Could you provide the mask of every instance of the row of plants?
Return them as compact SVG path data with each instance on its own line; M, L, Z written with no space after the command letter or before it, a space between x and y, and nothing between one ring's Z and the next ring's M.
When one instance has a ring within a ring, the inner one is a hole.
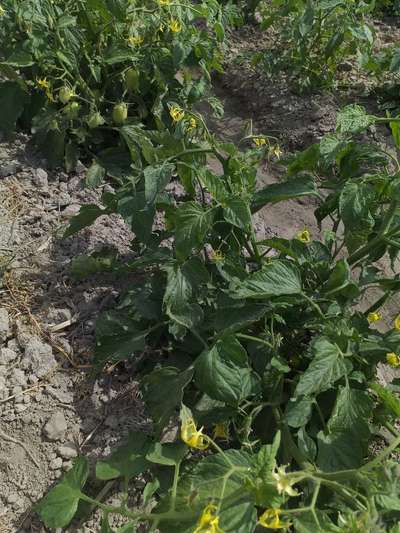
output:
M362 107L349 106L338 115L336 132L286 161L286 181L257 190L256 175L260 162L280 154L271 139L247 132L239 146L219 142L204 126L195 135L182 128L188 114L176 117L175 131L164 135L128 126L119 127L133 154L135 174L114 194L104 193L103 206L85 205L66 230L66 238L92 223L97 217L118 212L136 235L131 247L138 255L124 264L111 255L76 258L73 272L82 277L104 269L123 276L134 274L131 288L121 299L117 309L104 313L98 322L95 360L99 368L127 359L142 360L141 391L153 424L153 434L131 433L126 444L95 465L98 480L121 479L125 488L120 507L104 504L83 490L88 476L88 463L83 457L39 505L38 512L48 527L64 527L73 519L80 501L103 510L102 531L112 531L108 517L115 512L129 521L118 532L134 531L145 522L153 532L251 532L258 528L307 532L398 532L400 515L398 464L391 455L400 445L400 435L394 424L400 415L399 380L384 387L376 381L376 366L382 362L400 368L400 317L393 317L392 329L382 334L375 326L385 302L400 291L400 275L385 276L377 261L388 253L394 262L400 250L400 162L379 147L358 140L358 135L374 123L388 122L399 146L399 119L381 119L367 114ZM251 215L271 204L310 195L317 200L316 219L325 229L317 236L306 229L291 238L258 239ZM141 509L129 508L129 493L138 475L146 475ZM376 454L370 444L382 427L392 435L391 443ZM360 301L377 287L381 295L364 311L360 311ZM173 442L163 442L165 431L179 423L179 437ZM206 161L211 157L220 163L220 173L211 170ZM181 193L169 187L170 181L180 183Z
M357 67L380 82L385 79L397 80L400 65L399 58L399 49L396 43L377 48L375 44L376 33L373 16L381 16L392 17L397 15L398 6L396 2L382 2L374 0L354 0L350 1L338 0L315 1L311 0L273 0L269 2L257 2L252 8L257 12L261 30L270 30L273 34L273 43L268 49L255 54L253 61L262 67L268 75L273 76L280 72L284 72L294 86L302 92L329 89L336 86L340 77L346 83L342 72Z
M117 180L121 177L113 172L115 161L125 159L129 171L128 154L119 135L118 126L125 124L142 124L149 129L165 129L173 124L173 111L190 107L201 99L207 99L211 71L221 70L221 57L226 25L239 21L237 8L229 3L222 8L216 0L207 0L194 4L190 1L154 0L87 0L54 2L50 0L4 0L1 5L0 46L0 104L2 111L0 129L8 135L17 125L30 129L37 144L53 166L64 164L69 171L74 169L79 157L86 161L96 156L102 169L91 173L89 180L98 181L106 171ZM220 103L211 96L207 101L220 113ZM195 127L193 120L187 127Z
M400 443L395 424L400 414L398 379L384 387L376 381L376 366L383 362L400 368L400 317L393 317L392 329L382 334L376 327L384 303L400 291L400 275L386 276L376 261L389 254L394 266L400 247L400 161L379 147L360 141L359 134L376 123L387 123L400 147L399 119L369 116L360 106L349 106L339 113L336 132L300 153L280 162L287 168L285 182L257 189L257 169L261 163L281 156L276 140L247 130L238 145L219 141L192 105L204 97L220 112L218 102L207 94L211 70L220 69L225 29L239 19L237 9L228 3L161 0L142 2L118 0L57 1L2 2L0 35L1 73L6 80L0 86L1 128L9 133L17 125L32 126L38 144L46 149L50 162L73 169L78 157L94 160L87 177L88 185L98 185L106 176L117 185L115 193L103 193L101 205L85 205L64 232L67 239L100 217L118 213L136 236L131 245L136 258L123 262L111 251L75 259L72 273L82 279L104 270L133 280L116 309L104 313L97 322L95 356L97 369L126 360L138 360L143 398L153 422L152 434L132 433L124 445L96 464L96 478L102 482L121 478L124 493L119 506L106 505L85 488L90 468L83 456L36 508L48 528L66 527L84 506L103 510L101 532L112 532L108 516L119 513L128 521L117 533L136 531L145 522L151 531L208 533L251 532L258 528L304 532L355 531L399 532L398 466L391 456ZM306 196L314 197L316 219L323 229L315 236L306 228L291 239L259 239L253 224L253 214L272 204ZM332 10L340 7L355 34L368 26L341 2L330 2ZM131 509L129 496L138 475L146 478L140 509ZM308 3L308 21L321 21L319 38L325 39L323 5ZM383 427L392 435L389 445L377 453L370 447L375 434ZM378 288L381 296L363 312L360 302ZM164 442L167 429L179 425L179 435L174 442Z

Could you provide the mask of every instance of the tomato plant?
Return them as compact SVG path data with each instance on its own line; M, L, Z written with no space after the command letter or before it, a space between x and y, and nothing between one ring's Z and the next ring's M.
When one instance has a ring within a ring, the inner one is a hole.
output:
M172 121L167 111L171 105L190 107L201 98L206 98L211 70L220 70L221 49L226 24L237 18L237 10L228 3L223 10L216 0L205 0L194 5L189 1L149 0L145 2L122 0L63 1L59 2L31 0L20 2L5 0L2 4L0 35L0 71L5 79L0 85L0 103L3 110L0 128L7 133L14 129L17 121L31 128L39 145L46 154L50 164L57 165L64 161L68 171L73 169L79 157L89 158L120 143L114 127L126 123L141 123L150 128L161 129ZM107 151L103 157L112 165ZM216 106L215 99L209 98L210 103Z
M274 30L274 45L269 51L256 53L255 61L263 64L267 72L272 74L284 70L293 82L302 90L310 90L330 87L335 83L339 66L344 60L369 51L373 45L374 37L372 26L367 23L365 16L373 10L374 2L334 0L317 1L309 0L274 0L264 4L264 9L260 8L262 19L261 27L265 29L270 28Z
M81 277L106 267L122 275L137 273L137 279L113 311L106 312L97 323L96 361L99 367L129 358L142 358L142 395L154 425L152 435L131 434L127 444L96 465L98 479L125 478L125 488L136 475L147 471L149 481L143 497L143 508L135 512L126 507L126 497L120 507L107 506L82 491L89 469L83 457L39 505L39 513L49 527L63 527L70 522L81 499L104 510L104 530L109 532L108 515L117 512L130 520L124 531L134 531L139 523L149 522L151 530L185 532L253 532L256 527L300 531L398 531L400 513L397 466L390 456L400 443L394 423L399 416L398 381L384 387L376 382L376 365L381 362L400 367L400 317L393 317L392 329L383 333L373 327L386 300L400 291L400 275L386 277L376 261L388 253L394 265L400 249L400 196L399 161L377 146L359 143L356 136L374 123L389 122L396 140L400 120L370 116L360 106L348 106L338 116L336 133L283 162L287 167L287 180L257 190L256 169L262 159L280 156L274 140L249 132L238 146L219 142L207 129L201 118L181 109L172 109L176 130L162 134L123 125L119 130L134 155L133 174L115 194L105 193L102 206L84 206L66 230L66 238L102 215L118 212L136 234L132 246L138 256L125 264L96 255L76 259L73 272ZM291 239L275 238L258 240L251 215L270 204L309 195L319 202L315 215L320 223L331 220L320 239L306 228ZM375 456L368 447L375 432L383 426L393 435L390 444ZM180 438L174 442L163 443L162 435L170 423L176 423L180 411ZM359 301L374 286L382 293L363 313L359 308ZM167 483L159 473L160 464L172 472ZM212 171L206 158L213 158L220 171ZM180 182L181 193L169 187L170 181Z

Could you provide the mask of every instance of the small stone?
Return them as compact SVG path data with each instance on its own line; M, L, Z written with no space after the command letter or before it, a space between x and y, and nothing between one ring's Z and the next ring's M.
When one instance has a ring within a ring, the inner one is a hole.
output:
M18 368L14 368L11 373L11 378L10 376L11 384L26 386L27 382L27 379L25 374L24 371Z
M67 423L65 419L64 414L60 411L53 414L48 421L44 427L44 432L47 438L52 441L61 440L64 438L67 427Z
M23 396L22 394L23 390L21 386L14 386L11 390L11 395L14 396L15 396L14 401L16 403L22 403L23 401Z
M0 165L0 178L4 178L13 175L17 173L20 167L19 163L14 161L12 162L8 162L10 163Z
M48 176L47 172L43 169L41 168L37 168L34 172L33 177L33 181L37 187L44 189L48 189Z
M57 362L53 356L52 349L50 345L41 341L38 336L32 336L25 346L25 355L20 365L25 369L31 370L38 378L42 378L57 368Z
M17 403L14 408L16 413L21 413L27 410L28 409L28 405L21 403Z
M73 443L67 443L58 447L58 454L64 459L68 460L78 456L76 448Z
M20 496L16 493L11 493L6 496L6 499L9 504L13 504L18 501L19 497Z
M66 471L70 470L73 466L73 462L71 461L65 461L63 464L62 468L65 472Z
M7 309L3 308L0 308L0 342L5 341L10 334L10 326L9 315Z
M10 349L5 347L0 349L0 365L6 365L8 364L17 358L17 353Z
M80 207L82 207L78 204L69 204L62 212L62 216L68 218L74 216L80 211Z
M61 458L59 457L57 457L50 462L49 467L52 470L57 470L61 468L63 464L63 462Z

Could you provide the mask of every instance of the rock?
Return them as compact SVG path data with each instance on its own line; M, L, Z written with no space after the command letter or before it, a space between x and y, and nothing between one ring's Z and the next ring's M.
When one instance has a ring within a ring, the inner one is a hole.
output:
M52 470L57 470L61 468L63 464L63 462L61 458L59 457L54 459L50 462L49 467Z
M33 181L36 186L43 189L47 189L48 187L48 176L47 172L43 169L41 168L37 168L34 172L33 177Z
M53 356L52 349L50 345L41 341L38 336L31 336L30 340L26 343L25 350L25 355L22 361L22 367L31 370L38 378L42 378L57 368L57 362Z
M17 358L17 353L10 349L5 347L0 349L0 365L6 365Z
M0 308L0 342L4 342L10 334L10 326L9 315L7 309L3 308Z
M60 410L51 416L44 427L44 431L45 435L48 439L52 441L61 440L64 438L67 428L67 424L64 415Z
M78 204L70 204L72 205L68 205L62 212L62 216L68 218L74 216L80 211L80 207L82 207Z
M25 374L24 371L18 368L14 368L11 373L11 377L10 378L11 384L16 385L26 386L27 382L27 379Z
M19 163L14 161L12 162L8 162L10 163L0 165L0 178L4 178L13 175L17 173L20 167Z
M64 459L68 460L73 458L77 456L77 451L75 445L72 443L67 443L58 447L58 454Z

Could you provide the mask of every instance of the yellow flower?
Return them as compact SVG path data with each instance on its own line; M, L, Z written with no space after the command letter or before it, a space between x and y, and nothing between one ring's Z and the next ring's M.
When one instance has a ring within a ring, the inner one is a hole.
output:
M191 417L183 421L182 421L181 430L181 437L182 441L186 443L189 447L197 449L203 450L208 448L209 444L207 436L202 433L202 428L199 430L197 430L195 422Z
M50 88L50 84L47 79L48 78L38 78L36 83L38 88L45 90L47 90Z
M221 250L213 250L211 253L211 259L216 262L220 262L224 260L224 256Z
M197 122L195 118L193 117L192 116L189 120L189 130L192 130L196 128L197 126Z
M134 46L138 46L142 44L144 41L144 37L142 36L130 36L128 39L128 43Z
M196 528L193 533L222 533L222 531L219 527L219 518L217 514L217 508L214 504L210 504L205 507L199 520Z
M293 481L290 476L286 472L286 466L281 466L277 468L272 473L273 478L276 480L277 489L280 495L285 493L292 497L298 496L300 494L291 486L297 481Z
M171 0L158 0L159 5L164 6L169 6L171 4Z
M185 112L179 107L178 107L175 106L170 109L170 115L172 118L174 122L178 122L182 120L184 118L185 114Z
M395 318L394 323L394 328L399 331L400 331L400 315L399 315Z
M182 26L179 20L175 19L170 19L168 26L173 33L177 33L181 32L182 28Z
M386 360L389 365L398 368L396 367L400 367L400 356L397 354L393 352L391 352L386 354Z
M3 17L5 14L5 10L0 4L0 17Z
M372 312L368 314L367 318L369 323L372 323L380 321L382 318L381 314L378 312Z
M53 94L50 89L46 89L46 95L48 99L50 102L54 102L55 100Z
M253 141L256 146L259 147L266 145L266 139L263 137L257 137L253 138Z
M275 145L272 150L272 153L279 159L282 154L282 151L279 145Z
M218 438L226 440L229 440L229 430L227 424L221 423L215 424L213 436L214 439Z
M296 239L299 240L304 243L309 243L311 242L311 238L310 233L308 229L303 229L303 230L297 233L296 235Z
M285 529L289 528L291 524L288 522L282 522L280 519L280 514L283 512L279 509L271 508L265 511L259 518L258 524L265 528L270 529Z

